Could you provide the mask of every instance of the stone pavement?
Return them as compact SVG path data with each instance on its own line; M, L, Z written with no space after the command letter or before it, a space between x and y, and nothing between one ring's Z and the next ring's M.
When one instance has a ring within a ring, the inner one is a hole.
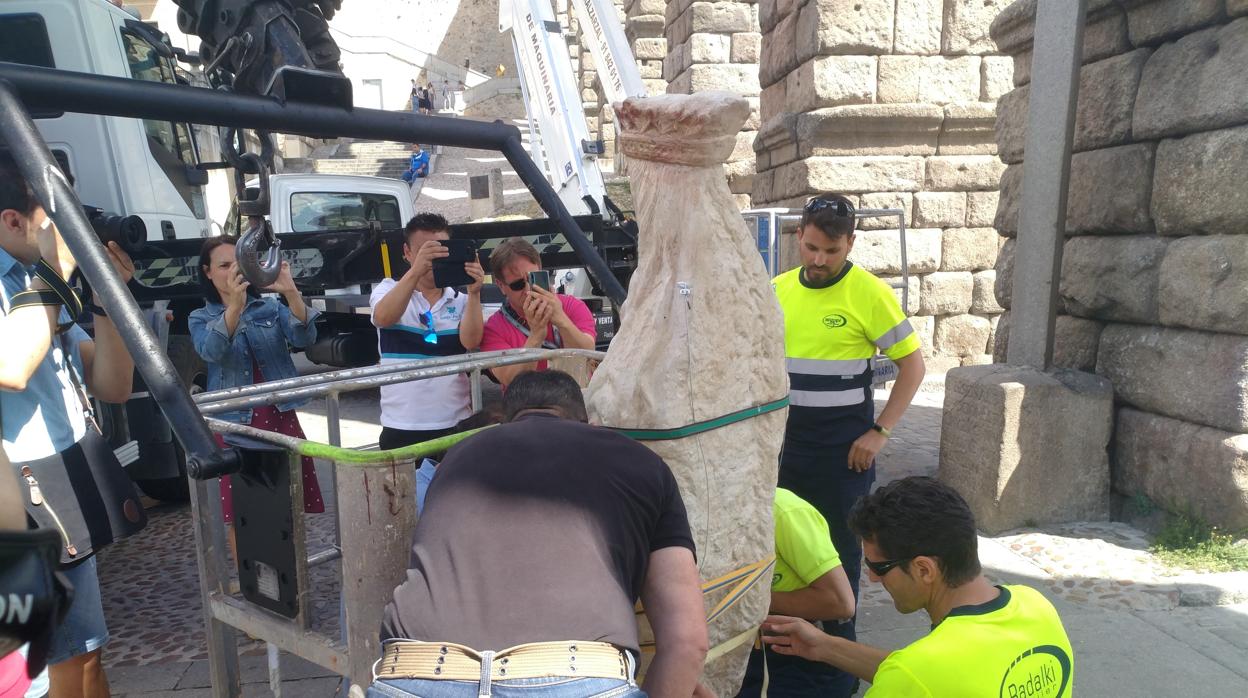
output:
M1029 584L1043 591L1061 611L1076 652L1076 679L1080 696L1248 695L1248 573L1216 575L1175 575L1148 556L1146 535L1124 524L1099 522L1014 531L995 538L981 538L980 553L988 576L1000 582ZM152 511L147 531L106 551L100 561L107 615L113 638L104 654L114 696L136 698L209 696L188 508L170 507ZM922 391L879 459L879 481L935 472L938 457L943 391ZM884 647L899 647L927 633L929 621L924 614L898 615L883 588L863 579L859 626L862 641ZM286 654L281 658L284 696L333 696L340 680L332 673ZM377 392L366 391L343 396L343 443L358 446L376 441ZM331 634L337 633L337 562L314 568L313 626ZM269 695L267 661L262 643L248 641L240 646L244 696ZM330 543L333 522L329 512L306 519L315 539L313 550ZM300 412L309 437L324 440L327 428L320 404ZM328 471L321 470L322 488L330 482Z

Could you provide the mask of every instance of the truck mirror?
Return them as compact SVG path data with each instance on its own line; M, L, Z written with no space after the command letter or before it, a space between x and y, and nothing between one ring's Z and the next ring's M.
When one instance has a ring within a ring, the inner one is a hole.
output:
M203 170L196 166L190 165L184 166L186 179L187 184L191 186L206 186L209 182L209 176L207 171Z

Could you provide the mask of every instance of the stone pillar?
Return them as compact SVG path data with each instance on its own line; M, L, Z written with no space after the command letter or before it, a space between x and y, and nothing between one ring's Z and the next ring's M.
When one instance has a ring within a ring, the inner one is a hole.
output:
M929 374L940 374L950 367L988 362L1000 309L993 294L1000 239L992 227L1002 164L997 157L993 133L997 97L1011 88L1011 60L1000 55L988 34L989 23L1007 0L760 0L758 7L762 35L760 72L762 125L755 143L758 170L753 183L753 205L799 208L810 195L829 192L845 193L862 208L901 208L905 216L910 287L908 312L921 336ZM893 283L900 299L900 248L895 219L863 219L852 260ZM792 234L781 237L781 265L788 269L798 264Z
M1231 530L1248 526L1248 265L1248 200L1242 190L1248 175L1248 110L1240 97L1248 90L1248 3L1165 0L1114 3L1091 0L1085 32L1069 189L1053 363L1096 373L1112 381L1116 405L1111 467L1113 490L1127 496L1145 495L1163 507L1189 512ZM996 267L999 281L1010 278L1014 264L1025 146L1036 0L1019 0L993 23L992 34L1003 51L1015 58L1015 89L1000 99L997 131L1000 154L1008 166L1002 178L996 228L1007 238ZM996 299L1008 309L1019 290L998 282ZM998 331L996 354L1004 357L1008 333Z
M743 209L750 207L755 169L753 145L758 126L760 38L758 20L758 0L669 0L666 6L665 29L668 50L663 63L663 76L668 82L667 91L676 95L712 90L728 91L746 97L752 107L751 114L738 137L736 146L725 167L730 188L739 207Z

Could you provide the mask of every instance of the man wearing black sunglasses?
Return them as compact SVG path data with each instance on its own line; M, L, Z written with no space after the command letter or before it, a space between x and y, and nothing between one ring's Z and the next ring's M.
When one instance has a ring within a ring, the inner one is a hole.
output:
M911 477L888 484L860 501L850 515L850 525L861 538L871 579L885 586L900 613L926 610L932 622L931 634L893 653L823 633L802 619L771 615L763 625L764 642L776 652L834 665L872 684L866 696L923 696L1067 698L1073 695L1074 653L1056 609L1039 591L1023 585L995 586L982 574L974 518L964 499L949 486L930 477Z
M855 241L856 215L853 202L838 194L812 198L805 206L796 238L801 265L772 280L784 314L787 369L790 377L790 405L778 483L816 507L827 520L834 545L839 552L856 601L863 551L847 525L848 512L857 500L868 493L874 481L874 459L910 404L925 372L918 338L888 284L848 260ZM884 410L876 418L872 389L873 373L870 360L879 350L899 365L899 376ZM841 673L823 692L833 698L852 694L853 678ZM853 621L829 626L828 631L850 640L856 637Z

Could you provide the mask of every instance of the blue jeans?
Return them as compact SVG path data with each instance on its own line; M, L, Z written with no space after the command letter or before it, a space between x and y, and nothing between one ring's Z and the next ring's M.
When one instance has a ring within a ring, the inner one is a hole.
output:
M53 632L47 659L49 665L56 664L101 648L109 641L109 635L102 607L102 596L98 579L96 557L92 557L76 566L59 569L74 587L74 596L69 610L64 620ZM25 695L29 698L45 696L49 689L47 668L35 678Z
M645 698L646 694L637 685L621 679L557 677L491 681L488 695L497 698L609 698ZM474 698L483 694L478 681L435 680L417 679L378 679L366 692L367 698Z
M391 679L376 679L366 692L367 698L472 698L476 696L489 696L497 698L645 698L647 694L632 679L571 677L556 676L524 679L490 680L485 684L477 680ZM629 677L635 676L636 662L631 653L626 652Z

